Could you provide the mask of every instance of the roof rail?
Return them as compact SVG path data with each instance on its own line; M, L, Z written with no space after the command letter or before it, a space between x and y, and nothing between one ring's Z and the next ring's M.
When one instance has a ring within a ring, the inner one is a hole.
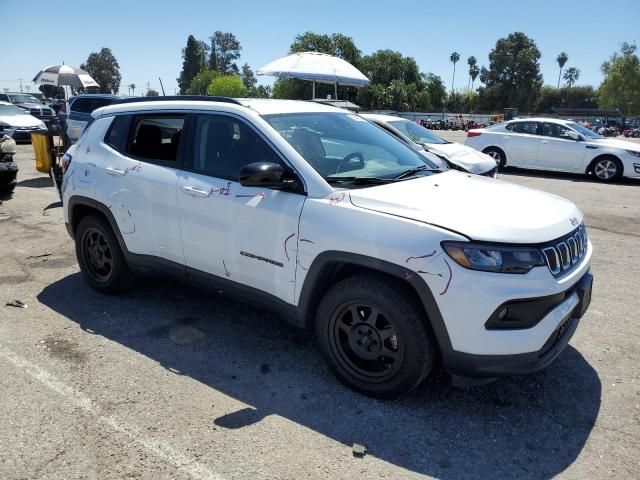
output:
M113 103L115 104L146 102L161 101L173 101L177 100L186 101L199 101L222 102L243 105L239 101L233 98L220 96L211 96L189 95L182 95L178 96L160 96L140 97L136 97L121 99Z

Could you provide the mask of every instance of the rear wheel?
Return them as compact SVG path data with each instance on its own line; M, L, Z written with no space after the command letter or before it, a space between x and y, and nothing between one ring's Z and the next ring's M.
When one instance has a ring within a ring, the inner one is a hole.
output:
M104 293L115 293L121 291L130 284L131 274L126 261L115 236L111 228L105 220L95 215L89 215L81 220L75 235L76 254L80 268L87 282L95 289Z
M421 383L431 370L436 352L434 341L425 316L418 302L394 281L374 275L357 275L340 281L330 289L320 303L317 313L315 331L322 353L330 367L341 381L353 389L370 396L384 398L392 397L408 392Z
M592 167L592 172L597 179L603 182L611 182L619 178L622 173L622 166L620 162L616 157L601 157L595 161Z
M486 154L490 156L495 160L498 167L500 169L504 168L506 164L506 159L505 155L503 151L494 147L490 147L482 151Z

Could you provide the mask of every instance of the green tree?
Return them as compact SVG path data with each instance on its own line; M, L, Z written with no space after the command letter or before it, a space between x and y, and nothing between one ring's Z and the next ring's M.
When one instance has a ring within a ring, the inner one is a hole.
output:
M617 108L624 112L631 113L640 113L640 61L636 53L637 47L635 44L625 42L621 46L620 53L616 52L606 61L601 65L601 71L605 77L598 90L598 95L600 106L604 108Z
M89 55L86 62L79 67L88 72L91 76L99 85L99 93L117 93L120 87L121 77L119 70L119 65L115 57L109 48L102 48L98 53L94 52Z
M159 96L159 92L154 89L149 89L146 94L147 97L152 97Z
M433 106L429 92L427 89L425 89L417 93L416 98L416 110L423 112L429 112L433 110Z
M135 91L136 85L133 83L132 83L128 85L128 89L129 89L132 95L135 95Z
M185 94L187 89L189 88L194 77L203 69L205 65L204 61L205 55L203 43L197 40L193 35L189 35L186 46L182 51L183 63L182 70L178 79L177 80L181 94Z
M352 38L343 34L335 33L330 35L324 34L319 34L308 31L300 35L297 35L294 41L290 47L290 53L296 53L310 51L321 52L341 58L358 68L361 57L361 52L355 45Z
M271 90L271 86L259 85L249 90L247 97L260 98L270 98L272 93Z
M516 32L498 40L495 47L489 54L489 69L481 68L480 79L486 85L478 90L480 95L478 107L486 111L493 111L509 107L519 107L521 112L533 111L536 107L542 83L542 77L539 70L540 53L534 41L521 32Z
M542 113L553 113L554 108L598 108L597 94L592 86L576 86L572 88L558 88L546 85L541 88L537 112Z
M217 72L207 68L199 72L193 79L189 87L185 92L186 94L191 95L207 95L207 90L209 86L215 77L221 75Z
M447 98L446 88L441 77L431 73L423 75L424 88L429 94L433 109L439 111L444 108Z
M208 95L217 96L222 96L235 98L247 96L248 92L240 76L236 75L221 75L214 78L210 84L207 90Z
M399 79L395 79L390 82L389 88L388 86L387 90L390 101L390 106L396 110L400 111L403 110L404 103L407 97L407 86L403 80Z
M209 59L209 68L215 71L218 71L223 74L239 74L239 69L235 61L239 59L242 48L239 42L233 33L217 31L210 37L211 45L211 53Z
M472 71L477 70L478 70L477 64L477 60L475 56L472 56L468 57L467 61L469 68L468 73L469 71L469 77L467 90L471 90L472 75Z
M450 60L453 64L453 68L452 83L451 92L455 91L454 90L455 72L456 67L456 63L460 60L460 54L454 51L450 55Z
M240 75L247 90L250 91L256 86L257 80L252 70L246 62L242 67Z
M560 82L562 74L562 70L564 66L568 60L568 56L565 52L561 52L557 57L556 60L559 66L559 70L558 83L557 88L560 88Z
M565 72L563 76L563 77L566 82L568 87L571 88L576 82L579 79L580 75L580 70L574 67L569 67Z
M474 65L470 67L469 72L471 82L471 86L470 90L473 90L473 86L476 79L480 73L480 68L476 65Z

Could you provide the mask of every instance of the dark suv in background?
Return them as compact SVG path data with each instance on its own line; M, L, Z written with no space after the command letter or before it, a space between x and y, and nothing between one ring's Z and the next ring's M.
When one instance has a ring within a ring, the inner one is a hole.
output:
M83 95L74 96L69 99L69 108L70 112L65 112L61 114L62 128L65 137L64 139L67 144L75 143L85 129L91 118L91 113L98 108L113 104L126 97L116 95L106 94L81 94Z
M5 93L0 93L0 101L6 101L26 110L33 116L44 122L47 127L50 127L51 121L55 115L53 110L48 106L43 104L32 94L16 92L9 92Z

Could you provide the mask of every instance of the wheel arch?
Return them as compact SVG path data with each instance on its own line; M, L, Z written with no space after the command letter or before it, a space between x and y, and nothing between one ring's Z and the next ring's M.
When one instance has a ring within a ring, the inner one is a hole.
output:
M483 148L482 153L486 153L487 150L493 149L498 150L502 153L504 160L504 166L507 166L509 158L505 150L500 146L496 144L491 144Z
M315 315L319 303L330 287L338 281L359 273L369 273L393 279L418 301L426 316L430 326L435 335L438 346L441 352L451 351L451 343L439 308L429 287L422 277L414 271L393 263L373 257L353 253L337 251L326 251L317 256L308 270L301 292L298 304L301 326L307 329L314 329Z
M69 222L67 227L71 236L75 238L75 233L80 222L83 218L89 215L97 215L106 220L112 229L122 251L127 255L128 251L125 243L113 214L107 206L96 200L84 196L74 195L68 201L68 218Z
M592 159L589 163L585 171L585 174L591 173L595 164L600 160L606 158L610 158L618 162L620 169L620 176L624 175L624 165L621 159L613 153L608 152L604 152L599 154Z

